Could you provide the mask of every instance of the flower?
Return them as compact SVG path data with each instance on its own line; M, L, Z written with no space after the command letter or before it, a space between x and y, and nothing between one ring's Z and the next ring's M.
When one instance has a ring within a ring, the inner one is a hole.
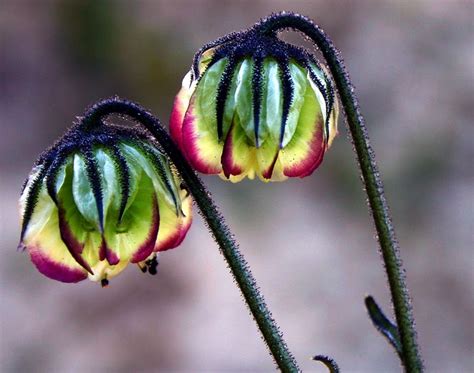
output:
M274 35L263 35L257 26L245 31L229 35L208 44L196 53L192 70L184 78L180 92L176 96L170 122L171 135L190 163L197 171L207 174L219 174L224 178L235 182L247 177L252 179L257 175L262 181L277 181L292 177L304 177L310 175L320 164L326 151L336 135L338 111L331 80L312 55L305 50L282 41Z
M156 253L176 247L184 238L191 224L191 199L168 163L167 159L147 136L139 131L111 125L103 125L93 131L85 131L79 126L75 126L55 145L41 156L26 182L20 198L20 205L22 220L22 232L19 246L29 252L32 261L40 272L50 278L64 282L77 282L87 278L107 286L109 279L120 273L129 263L135 263L145 272L156 273Z

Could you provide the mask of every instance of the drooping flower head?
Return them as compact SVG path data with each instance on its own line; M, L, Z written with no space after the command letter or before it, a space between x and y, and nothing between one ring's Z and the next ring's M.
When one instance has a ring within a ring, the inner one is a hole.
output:
M304 49L283 41L272 30L263 30L262 22L247 30L230 34L205 45L196 53L191 71L184 78L181 89L176 97L170 121L171 135L193 167L200 172L208 174L219 174L226 179L238 181L246 177L253 178L257 175L263 181L283 180L289 177L304 177L309 175L318 167L337 132L337 102L331 80L312 54Z
M77 282L88 278L106 285L109 279L122 271L128 263L136 263L144 272L155 273L157 264L156 253L176 247L184 238L191 223L191 199L168 163L167 159L148 136L139 130L108 124L102 124L92 129L78 124L70 129L57 143L40 157L25 184L20 200L22 223L20 246L28 251L32 261L41 273L53 279L65 282Z

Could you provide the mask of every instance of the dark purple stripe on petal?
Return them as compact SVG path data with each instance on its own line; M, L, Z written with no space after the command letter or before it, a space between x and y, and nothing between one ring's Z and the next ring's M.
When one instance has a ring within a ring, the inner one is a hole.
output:
M102 237L102 240L101 245L99 251L99 257L100 261L102 261L106 259L107 261L110 265L114 265L118 264L120 260L118 256L109 248L105 239L105 237Z
M228 178L232 175L239 175L244 171L240 167L235 164L233 154L233 150L234 145L233 141L234 135L234 127L235 125L233 121L231 127L225 141L223 151L221 158L221 162L224 175Z
M62 241L63 241L72 257L76 260L77 263L90 273L93 274L93 272L89 264L83 259L81 255L84 248L84 244L79 242L74 236L65 217L65 211L63 207L58 207L59 225L60 233Z
M132 257L131 262L133 263L137 263L144 260L153 252L157 238L159 229L159 223L160 221L158 204L156 195L153 193L152 209L153 207L152 222L147 238L144 243L140 245L138 249Z
M263 178L267 179L271 179L275 165L279 155L279 151L277 151L271 164L267 170L263 170L262 173Z
M75 283L83 280L87 278L87 272L80 269L76 269L68 267L65 265L54 261L45 255L42 249L35 247L29 249L30 255L32 261L39 271L44 275L52 279L63 282L68 283Z

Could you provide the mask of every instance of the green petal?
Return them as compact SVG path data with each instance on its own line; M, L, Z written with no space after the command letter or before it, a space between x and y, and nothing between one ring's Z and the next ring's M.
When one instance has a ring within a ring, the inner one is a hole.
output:
M292 102L286 123L284 135L282 145L283 148L290 142L296 130L301 110L305 100L305 92L308 84L307 75L306 71L298 65L294 63L290 63L289 67L294 89Z
M99 227L99 221L96 201L90 184L85 161L82 155L75 154L73 163L74 167L73 184L73 195L75 203L81 214L89 224Z
M335 93L333 106L331 111L329 119L328 128L329 133L326 134L327 144L328 148L331 146L332 142L337 134L338 133L337 126L339 111L337 96ZM328 88L328 81L327 73L324 69L319 69L313 64L311 67L313 71L326 89ZM325 121L327 117L326 108L326 102L323 96L317 87L316 87L313 82L312 87L316 94L318 100L323 111L323 117ZM312 82L308 75L308 78L312 84Z
M223 137L225 138L230 130L232 123L236 113L236 101L237 97L236 97L235 93L237 89L238 79L238 73L242 65L242 62L239 62L236 67L233 75L231 84L229 88L229 92L226 101L224 109L223 128Z
M141 178L143 172L143 166L145 163L142 158L140 153L132 146L122 143L117 145L125 160L127 163L129 170L129 194L126 206L123 213L125 213L130 206L133 202L138 192L138 182Z
M94 153L95 158L101 178L102 193L104 213L104 223L107 224L109 211L113 209L117 211L120 209L120 204L121 198L120 193L119 176L117 173L116 165L108 153L101 148L98 148Z
M253 60L246 58L240 65L240 66L236 72L236 80L235 85L234 98L236 105L235 112L239 119L239 123L244 130L250 144L256 147L253 111L253 101L252 84ZM265 139L266 130L264 126L260 126L259 139L260 145Z
M60 231L62 239L71 254L76 260L80 264L89 271L99 260L98 253L101 242L101 237L96 224L92 224L84 218L81 212L75 202L73 191L73 184L74 172L72 162L68 162L65 167L63 183L57 193L59 212L58 228Z
M279 158L282 165L284 174L290 177L302 177L307 176L312 173L322 160L325 151L323 114L315 93L312 87L308 84L304 97L304 103L301 109L296 130L290 142L280 151Z
M153 170L155 171L156 177L160 184L161 188L155 192L162 198L165 198L168 203L173 206L177 213L181 208L181 202L178 185L179 181L171 171L169 162L165 155L161 153L158 149L148 144L144 144L144 149L148 152L145 156L152 162Z
M137 262L143 260L151 254L155 245L158 232L159 221L158 202L156 198L155 189L152 181L144 171L137 183L137 192L133 201L123 216L119 224L110 224L106 225L104 234L106 247L117 257L119 261L128 261ZM117 215L113 218L118 219L118 211L112 210Z
M217 138L217 128L216 105L217 89L224 70L228 62L227 57L217 62L209 68L208 68L199 82L195 92L196 98L197 119L202 127L201 130L206 129L204 130ZM223 133L226 134L228 130L224 124Z
M317 86L310 77L308 72L308 74L307 78L315 94L321 110L323 116L323 120L325 121L327 116L326 111L326 102L325 98L322 93ZM310 67L317 78L326 90L327 88L326 77L323 71L313 64L310 64Z
M137 185L136 181L140 180L142 171L144 171L152 181L157 194L162 195L169 200L169 202L174 204L175 199L165 184L164 180L157 172L148 155L144 155L142 151L131 145L121 144L120 147L128 163L131 170L131 176L134 180L134 185L130 187L133 191L131 200L126 206L130 206L137 193ZM169 162L157 150L155 155L160 157L163 165ZM170 176L172 175L166 174L165 168L164 170L165 174ZM151 146L148 150L152 151Z
M266 59L264 62L264 68L263 79L264 83L262 104L261 121L262 136L268 134L270 138L261 139L260 144L268 140L274 144L278 144L280 140L281 126L282 122L283 100L282 85L278 63L273 59Z

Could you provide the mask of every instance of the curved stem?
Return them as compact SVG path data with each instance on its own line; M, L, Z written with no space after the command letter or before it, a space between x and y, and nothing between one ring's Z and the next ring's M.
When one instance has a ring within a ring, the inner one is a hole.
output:
M290 352L277 325L264 301L249 267L232 236L230 231L205 187L192 169L157 118L136 103L116 98L112 98L101 101L90 108L82 119L81 124L85 129L90 129L101 122L102 117L112 114L121 114L132 118L147 129L156 139L173 163L192 194L216 241L235 279L272 355L279 368L284 372L295 372L299 371L296 361Z
M383 188L383 184L375 160L375 155L370 145L368 133L347 71L338 51L328 36L308 18L297 14L283 12L269 17L256 26L263 33L272 35L281 30L289 28L301 32L312 40L320 50L326 60L337 87L345 113L361 172L371 211L375 225L384 262L402 345L403 364L408 372L419 372L423 370L423 366L417 343L416 333L411 305L399 251L399 247L395 234Z

